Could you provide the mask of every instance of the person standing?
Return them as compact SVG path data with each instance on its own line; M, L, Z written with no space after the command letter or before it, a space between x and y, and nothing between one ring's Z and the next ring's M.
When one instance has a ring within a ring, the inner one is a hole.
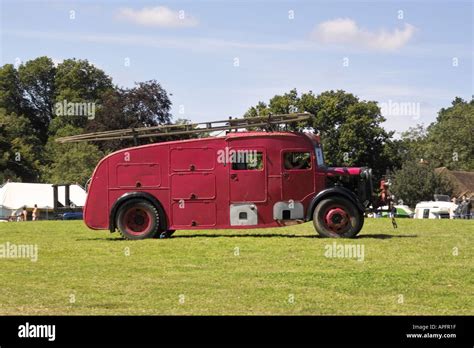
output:
M466 219L467 211L467 202L465 194L463 197L462 195L460 206L460 218L462 219Z
M471 215L472 205L471 199L466 197L466 219L471 219Z
M37 206L37 204L35 204L34 207L32 214L32 219L33 221L37 221L39 217L39 210Z
M27 221L27 208L28 207L24 206L22 212L22 219L23 221Z
M456 197L453 196L451 200L452 204L449 210L450 219L454 219L456 214L456 211L458 207Z

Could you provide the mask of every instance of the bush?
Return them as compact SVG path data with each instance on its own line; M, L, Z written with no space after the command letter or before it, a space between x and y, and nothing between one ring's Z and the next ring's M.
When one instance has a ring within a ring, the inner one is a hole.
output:
M413 207L419 202L432 200L434 194L444 194L451 195L453 191L453 186L445 177L439 174L435 173L433 166L419 162L415 160L411 160L404 163L401 169L395 171L393 177L391 192L396 196L396 201L401 200L409 206Z

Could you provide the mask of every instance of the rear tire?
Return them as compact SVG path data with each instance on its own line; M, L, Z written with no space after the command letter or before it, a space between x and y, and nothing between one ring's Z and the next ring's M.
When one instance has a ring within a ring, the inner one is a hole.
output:
M313 224L319 235L323 237L340 238L352 238L356 236L362 228L364 220L363 215L352 202L342 197L331 197L321 201L316 207L313 214Z
M146 200L140 199L131 199L120 206L117 215L116 224L121 234L125 239L134 240L138 240L148 238L152 238L159 233L159 229L160 215L157 209L153 204Z

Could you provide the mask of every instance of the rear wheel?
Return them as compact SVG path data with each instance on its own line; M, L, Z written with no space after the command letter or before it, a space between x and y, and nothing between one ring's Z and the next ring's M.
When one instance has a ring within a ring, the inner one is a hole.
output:
M159 231L159 224L160 218L159 213L155 206L146 200L138 199L133 199L124 203L119 209L117 216L117 227L124 238L134 240L149 238L154 237Z
M331 197L321 201L316 207L313 214L313 224L316 230L321 237L346 238L356 237L363 225L363 215L351 201L341 197Z

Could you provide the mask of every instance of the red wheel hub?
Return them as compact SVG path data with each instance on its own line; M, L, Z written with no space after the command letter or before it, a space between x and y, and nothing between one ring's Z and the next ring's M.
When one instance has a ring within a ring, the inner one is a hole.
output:
M152 216L150 212L144 209L140 208L133 207L128 209L124 215L123 221L125 229L129 233L133 235L139 235L147 232L152 224Z
M332 207L327 210L325 215L324 220L328 228L335 232L339 232L342 229L347 226L350 220L349 215L346 210L340 207Z

